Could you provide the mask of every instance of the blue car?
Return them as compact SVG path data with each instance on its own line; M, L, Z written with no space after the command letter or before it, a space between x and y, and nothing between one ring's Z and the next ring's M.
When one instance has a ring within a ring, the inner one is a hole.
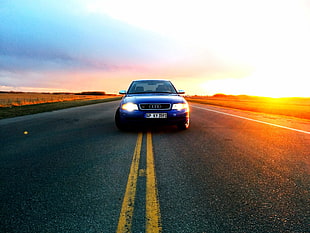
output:
M115 117L115 125L121 130L127 129L127 128L132 126L147 125L153 126L154 125L176 125L178 128L183 130L189 128L189 106L187 102L180 94L186 93L183 90L177 91L171 82L167 80L137 80L132 82L127 91L124 90L119 92L119 93L124 95L116 112Z

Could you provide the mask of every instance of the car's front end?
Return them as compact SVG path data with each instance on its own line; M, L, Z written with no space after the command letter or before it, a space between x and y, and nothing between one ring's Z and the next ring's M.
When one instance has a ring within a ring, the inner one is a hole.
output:
M121 129L131 126L142 125L176 125L181 129L185 129L189 127L189 108L188 104L184 98L180 96L180 92L177 92L174 87L169 81L163 80L139 80L133 82L123 98L117 111L115 117L116 125ZM170 87L165 91L157 91L159 86L164 84ZM149 90L140 89L140 91L132 91L132 89L136 90L141 87L147 87Z

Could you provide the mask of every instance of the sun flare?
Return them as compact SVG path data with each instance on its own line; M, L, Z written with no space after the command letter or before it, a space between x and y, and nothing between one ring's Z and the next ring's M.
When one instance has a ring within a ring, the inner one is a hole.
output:
M258 73L251 76L243 78L237 79L232 78L230 79L225 79L213 80L207 81L201 84L202 89L209 95L220 93L238 95L242 94L255 96L274 97L276 98L281 97L309 97L310 95L307 83L307 79L302 80L301 78L287 78L284 76L272 76L272 73Z

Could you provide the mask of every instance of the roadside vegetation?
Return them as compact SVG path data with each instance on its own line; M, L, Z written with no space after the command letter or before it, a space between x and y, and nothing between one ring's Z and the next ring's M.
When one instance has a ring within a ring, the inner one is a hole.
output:
M47 103L62 102L67 101L86 100L90 100L101 99L111 97L111 96L105 94L105 92L89 92L75 93L77 94L71 93L34 93L12 92L3 92L1 93L0 94L0 107L9 107L29 105Z
M204 104L213 105L244 110L249 111L259 112L271 114L282 115L300 118L306 119L310 119L310 98L301 98L297 97L291 98L277 98L261 97L241 95L237 96L231 95L217 94L213 96L194 96L186 97L187 101L194 102Z
M32 114L50 111L68 108L111 101L118 100L122 97L115 95L106 94L103 92L87 92L74 94L72 93L31 93L11 92L7 93L3 92L0 95L0 119L13 117Z
M105 92L93 92L71 93L33 93L11 92L0 92L0 119L51 111L61 109L105 102L119 100L121 97L117 95L106 94ZM310 119L310 98L278 98L260 97L241 95L235 96L233 95L217 94L213 96L189 96L185 98L190 102L194 102L204 104L244 110L248 111L261 112L271 114L282 115L306 119Z

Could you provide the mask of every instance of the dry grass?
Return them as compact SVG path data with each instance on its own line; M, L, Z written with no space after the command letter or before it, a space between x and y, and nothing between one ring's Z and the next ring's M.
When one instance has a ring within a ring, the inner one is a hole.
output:
M7 107L0 107L0 119L8 118L27 115L58 110L62 109L82 106L107 102L112 101L120 100L122 98L120 96L110 95L93 96L89 95L59 94L35 94L25 93L21 94L13 93L8 94L0 93L0 103Z
M310 119L310 98L269 98L263 97L241 96L215 96L211 97L201 96L186 97L188 101L219 106L239 109L243 110L267 113L273 114L290 116L299 118ZM98 100L112 98L113 100L113 96L107 95L86 95L64 94L54 94L32 93L0 93L0 109L3 109L1 113L4 114L5 109L12 108L11 110L17 112L16 106L24 106L49 103L62 103L76 101Z
M66 101L85 100L91 100L100 99L111 98L111 96L105 95L97 95L99 96L91 95L86 95L64 94L54 94L34 93L0 93L0 107L9 107L20 106L37 104L48 103L62 102Z
M310 119L310 98L271 98L263 97L241 96L228 96L212 97L194 96L192 97L187 97L187 100L190 101L205 104L215 105L225 107L233 108L250 111L260 112L272 114L282 115L296 117L306 119Z

